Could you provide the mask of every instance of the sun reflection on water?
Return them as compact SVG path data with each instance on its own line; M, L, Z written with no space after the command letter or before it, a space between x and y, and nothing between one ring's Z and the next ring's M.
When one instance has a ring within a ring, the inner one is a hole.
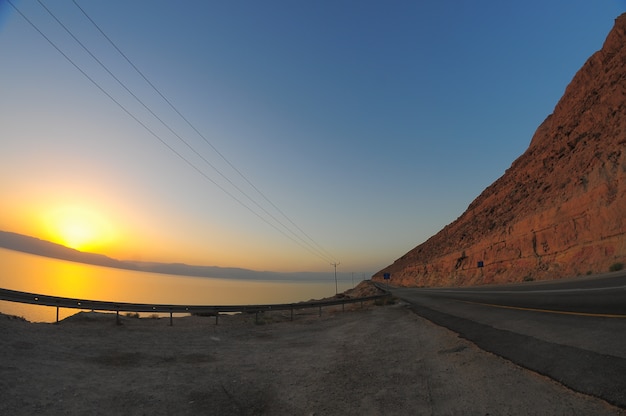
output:
M117 269L80 264L21 253L9 250L0 249L0 260L4 266L0 270L0 287L8 289L47 295L79 299L117 302L192 305L235 305L289 303L321 298L333 295L335 290L334 281L280 282L174 276ZM45 317L32 318L28 315L32 312L20 312L27 306L15 304L5 307L9 302L0 302L0 312L22 315L29 319L49 322L54 320L54 308L48 308ZM340 291L349 288L345 282L340 284ZM70 311L61 315L66 316L77 311ZM43 308L37 306L31 308Z

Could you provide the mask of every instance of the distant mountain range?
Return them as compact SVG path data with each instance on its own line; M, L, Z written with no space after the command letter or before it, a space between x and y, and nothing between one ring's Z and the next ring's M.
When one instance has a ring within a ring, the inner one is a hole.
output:
M0 247L32 254L64 260L101 266L128 269L138 269L130 264L102 255L98 254L83 252L54 243L25 235L4 231L0 231Z
M122 269L155 273L199 277L258 280L303 281L317 281L331 279L330 273L308 272L285 273L266 271L256 271L247 269L213 266L205 266L189 265L181 263L170 263L125 261L114 259L105 255L83 252L44 240L33 237L6 231L0 231L0 247L11 250L47 257L68 261L100 266Z

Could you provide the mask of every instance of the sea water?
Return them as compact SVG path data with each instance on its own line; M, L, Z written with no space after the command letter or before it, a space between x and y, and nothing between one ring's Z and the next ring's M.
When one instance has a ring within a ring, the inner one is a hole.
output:
M46 295L88 300L119 302L188 305L237 305L290 303L324 298L335 294L335 281L331 271L327 278L314 281L269 281L180 276L127 270L96 266L54 259L0 248L0 288ZM55 322L57 308L0 301L0 313L19 316L33 322ZM348 289L354 285L351 280L338 278L339 293ZM59 320L74 314L79 310L62 308L59 312Z

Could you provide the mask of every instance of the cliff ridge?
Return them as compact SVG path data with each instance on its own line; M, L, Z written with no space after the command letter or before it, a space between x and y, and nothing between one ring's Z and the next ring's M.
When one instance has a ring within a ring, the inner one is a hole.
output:
M459 218L445 227L438 233L374 275L373 280L383 280L384 273L390 273L393 284L407 286L457 286L511 282L534 279L550 279L608 271L611 264L626 261L626 73L626 13L618 17L601 50L593 54L575 75L553 111L537 129L528 148L500 178L482 192Z

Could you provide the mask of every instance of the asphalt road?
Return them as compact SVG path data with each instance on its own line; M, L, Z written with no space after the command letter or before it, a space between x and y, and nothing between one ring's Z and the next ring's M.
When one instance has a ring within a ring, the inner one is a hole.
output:
M483 349L508 359L521 366L552 378L574 390L601 398L614 405L626 408L626 272L616 272L611 274L541 282L528 282L521 284L464 288L388 288L393 295L410 303L415 312L439 325L449 328Z

